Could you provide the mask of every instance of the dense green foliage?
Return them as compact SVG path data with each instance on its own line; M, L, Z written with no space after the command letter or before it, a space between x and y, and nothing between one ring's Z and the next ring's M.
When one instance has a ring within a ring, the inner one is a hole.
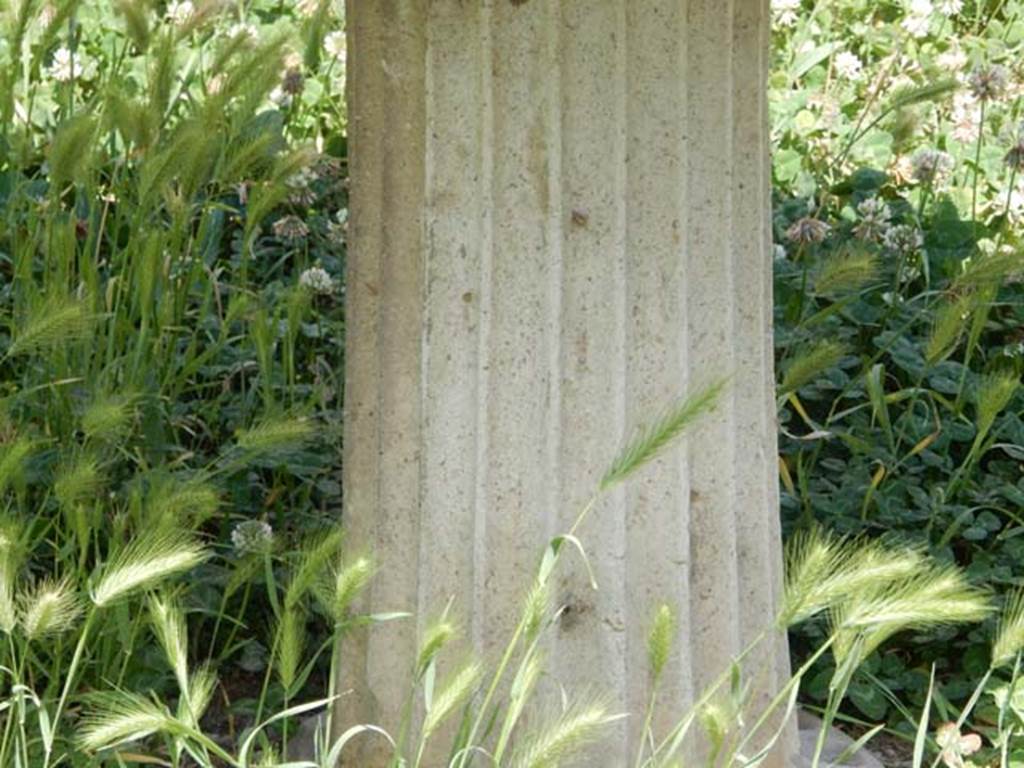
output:
M776 329L784 524L790 534L816 521L844 534L897 537L923 546L942 561L959 563L977 581L1003 591L1024 582L1024 402L1018 385L1024 354L1024 259L1020 254L1024 200L1024 129L1020 123L1020 55L1024 47L1024 4L1017 2L868 2L861 0L813 4L775 1L775 68L771 91L775 145ZM901 719L891 697L916 705L923 703L933 662L937 668L936 701L948 718L947 701L961 705L987 665L991 623L969 630L944 629L923 638L896 641L871 657L851 686L852 713L871 719ZM827 630L811 627L795 637L798 656L810 653ZM813 701L825 701L827 669L804 692Z
M221 681L211 710L219 729L241 728L258 712L288 702L311 677L322 691L330 656L321 647L331 623L314 609L312 581L282 597L309 550L333 565L338 553L339 488L345 192L342 24L330 3L169 3L18 0L0 5L0 509L3 530L0 602L58 583L79 600L95 588L104 563L117 562L159 532L176 541L206 540L213 554L190 571L189 587L179 590L197 659L212 655ZM176 698L176 682L136 596L103 607L79 667L79 691L114 686ZM2 646L0 662L47 701L59 691L75 643L59 633L42 645ZM312 665L298 668L281 653L282 626L297 653L303 637ZM8 735L0 743L0 763L10 759Z
M372 574L368 560L347 559L338 529L346 195L343 20L331 0L213 2L14 0L0 6L0 540L0 662L9 711L0 734L0 763L96 765L131 740L177 763L246 765L288 736L281 720L255 732L253 724L326 686L333 642L357 620L347 607ZM1019 386L1024 350L1021 231L1024 208L1024 127L1021 112L1024 3L1019 0L775 0L772 100L782 514L790 546L790 582L777 629L793 625L798 674L774 709L797 687L832 718L843 701L849 714L916 729L904 706L951 721L973 691L983 691L971 721L998 750L1024 729L1024 701L1007 672L1024 641L1024 600L1016 592L1002 623L958 624L988 615L984 596L959 575L1006 595L1024 582L1024 405ZM559 537L547 552L505 659L492 669L473 660L435 690L436 658L456 629L444 616L424 637L420 660L410 661L410 695L438 702L426 723L401 723L396 751L415 765L445 718L463 716L454 762L469 765L463 749L488 748L506 763L528 765L584 746L618 719L602 702L585 699L536 733L511 737L543 666L536 641L558 614L546 586L570 537ZM750 744L736 683L725 670L711 697L733 684L725 710L701 700L670 734L654 734L645 721L637 766L671 766L695 722L731 765ZM616 485L662 449L715 399L709 390L627 446L597 492ZM650 663L655 681L667 655L673 615L662 607L653 625ZM974 743L957 729L938 733L930 747L949 754ZM895 625L871 618L895 599L905 612ZM854 544L824 535L818 526L890 545ZM881 563L893 569L884 580L857 582ZM518 681L506 701L500 682Z

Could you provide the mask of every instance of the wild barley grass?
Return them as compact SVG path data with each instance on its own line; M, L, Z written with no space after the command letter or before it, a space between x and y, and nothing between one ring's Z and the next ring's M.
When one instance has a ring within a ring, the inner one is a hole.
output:
M84 609L80 598L69 579L66 577L60 580L45 579L29 587L23 587L18 593L19 615L19 622L21 630L29 641L35 641L67 632L74 628L80 620Z
M83 749L92 752L143 739L153 734L163 732L173 732L178 729L178 723L169 710L145 697L120 691L119 693L99 694L92 698L90 710L83 721L77 741Z
M780 395L794 392L802 386L815 378L826 370L836 365L842 357L846 354L846 350L842 344L832 341L822 341L812 347L799 351L788 364L785 369L779 391Z
M110 561L91 592L91 599L97 607L105 607L130 596L171 576L193 570L207 558L208 554L196 540L182 533L176 533L158 534L142 537L129 544Z

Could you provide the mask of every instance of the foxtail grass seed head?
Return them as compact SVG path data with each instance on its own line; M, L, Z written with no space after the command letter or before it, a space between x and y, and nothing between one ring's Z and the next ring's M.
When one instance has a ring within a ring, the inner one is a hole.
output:
M276 669L280 682L285 690L290 690L295 683L302 660L306 638L306 618L304 613L299 607L289 607L284 610L279 628L278 651L276 657Z
M536 638L542 629L550 606L550 589L547 581L535 580L525 600L523 613L525 633L528 642Z
M177 730L176 721L165 707L136 694L118 692L91 696L90 705L78 728L78 742L81 747L90 752L108 748L129 742L140 740L159 732L172 732Z
M856 290L874 278L878 272L878 260L874 253L866 249L853 248L828 258L823 264L814 281L814 291L820 295L834 295Z
M558 717L537 719L543 725L535 732L523 736L512 762L514 768L555 768L575 756L584 748L600 738L610 724L621 718L609 714L607 707L602 701L577 703L571 706Z
M10 517L0 518L0 631L10 634L14 631L18 617L18 609L15 596L15 589L19 571L25 555L22 540L23 529L19 521Z
M996 418L1008 405L1019 387L1019 380L1016 375L1008 372L991 374L984 378L978 388L976 400L976 413L977 429L979 434L987 434L994 424Z
M191 674L188 680L188 695L179 698L179 719L197 726L208 708L217 689L218 680L211 666L208 662L202 665Z
M779 627L786 627L799 623L823 611L834 609L838 604L853 595L867 591L876 591L916 576L928 565L920 551L909 548L887 548L877 543L843 539L816 527L795 533L787 543L785 551L785 583L783 600L778 619Z
M137 592L155 585L171 577L193 569L206 560L207 554L197 541L183 534L174 533L160 534L140 537L126 546L106 566L91 593L92 602L98 607L106 607Z
M96 459L88 456L83 456L75 459L62 468L57 477L54 486L54 494L63 508L71 508L78 504L83 503L96 496L101 488L104 479Z
M19 595L19 621L22 631L28 640L36 640L61 634L73 628L82 614L82 604L69 579L56 580L43 580Z
M614 460L600 482L600 490L606 490L621 482L627 477L657 457L691 426L716 405L725 387L725 380L720 380L686 398L665 413L662 418L646 428L639 431Z
M929 363L935 363L953 351L961 337L972 312L972 298L968 296L961 296L940 306L935 314L932 331L925 352L925 356Z
M1018 588L1008 595L1005 606L1000 618L996 635L992 648L992 664L993 668L1004 666L1013 663L1017 656L1024 648L1024 588Z
M482 666L476 662L471 662L454 675L434 697L430 708L426 715L423 726L423 738L428 739L448 717L466 702L476 692L482 677Z
M299 448L313 437L313 424L305 419L274 418L263 421L251 428L239 431L236 436L237 446L244 452L255 455L270 454L280 451L294 450Z
M181 527L194 528L213 517L219 509L221 504L220 494L215 487L199 480L190 479L182 481L171 480L155 484L148 494L145 501L147 518L153 525L162 530Z
M815 244L823 242L831 231L830 225L814 217L803 217L792 224L786 231L786 239L796 244Z
M299 553L297 566L286 590L285 603L292 607L309 594L318 582L336 566L340 559L343 533L340 527L335 527L316 534L304 542Z
M333 588L328 592L326 601L322 599L335 622L343 622L347 619L350 608L352 604L366 587L373 575L373 564L368 558L360 557L348 564L334 569Z
M852 592L832 610L831 621L837 636L834 652L838 663L843 664L850 654L857 654L854 662L858 664L883 642L894 634L910 629L920 629L979 621L991 614L991 605L988 592L970 584L962 572L954 567L929 564L908 578Z
M184 614L177 603L163 597L153 596L149 600L149 611L152 627L168 662L177 677L179 688L182 692L188 692L188 660L187 631Z
M652 626L648 636L648 661L651 673L652 679L656 680L660 678L672 652L676 630L676 617L668 605L662 604L656 612Z
M441 651L456 634L454 625L445 620L433 623L424 633L417 656L416 669L416 678L420 678Z
M780 387L780 395L795 391L812 382L828 370L836 366L844 356L846 352L844 345L834 341L825 340L797 353L790 363L786 367Z
M699 712L699 721L702 729L715 750L721 749L732 728L732 721L726 707L717 702L708 702Z
M0 493L2 493L13 484L19 481L22 477L25 464L35 449L35 442L23 436L18 436L8 442L0 444Z
M109 442L116 441L129 431L134 414L132 403L129 398L115 396L99 399L90 404L82 414L82 430L87 438L103 440Z
M254 554L265 554L271 551L274 545L274 535L273 530L269 523L259 520L246 520L235 525L231 532L231 541L237 556L244 556Z
M49 300L32 310L16 331L14 339L9 350L11 356L32 353L47 348L82 339L88 336L94 324L95 318L82 300Z

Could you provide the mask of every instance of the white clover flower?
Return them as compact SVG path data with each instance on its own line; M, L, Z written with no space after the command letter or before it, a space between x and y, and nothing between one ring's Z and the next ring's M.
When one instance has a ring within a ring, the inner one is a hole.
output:
M938 11L943 15L948 17L956 15L960 13L963 7L963 0L940 0L938 4Z
M951 134L959 143L972 143L977 140L978 136L981 114L980 103L968 92L957 92L953 98L953 105L950 117L953 124Z
M982 101L998 99L1005 94L1009 80L1009 74L1005 67L997 65L989 67L979 67L974 69L967 78L967 83L975 99Z
M912 37L919 38L927 36L929 31L930 21L928 16L907 16L900 24Z
M801 7L801 0L771 0L771 9L776 15L776 23L786 27L794 25L798 18L798 13Z
M51 78L60 82L71 82L77 79L90 80L95 74L95 64L86 58L79 52L72 53L67 47L60 47L54 54L48 73Z
M953 168L954 162L952 157L947 153L940 150L926 148L920 150L914 154L911 160L913 167L913 177L921 183L934 184L942 182Z
M911 0L908 6L907 14L900 25L910 34L914 37L924 37L929 33L930 19L934 9L930 0Z
M273 545L273 529L267 522L258 520L246 520L237 524L231 532L231 540L237 554L241 555L263 553L269 552Z
M1007 213L1012 222L1020 222L1024 217L1024 191L1019 181L1010 191L1007 202Z
M968 57L960 48L954 45L954 46L940 54L936 58L936 63L939 68L948 72L957 72L964 69L968 62Z
M297 14L305 18L309 18L316 14L321 4L321 0L298 0L295 7Z
M281 240L294 243L304 240L309 235L309 228L302 219L294 215L290 214L280 218L273 224L272 228L275 236Z
M863 67L862 63L857 55L848 51L842 51L837 53L833 61L836 72L842 77L848 79L853 80L857 79L861 76Z
M233 39L241 37L248 41L253 41L257 39L259 34L258 29L254 24L246 22L238 22L229 27L226 34L228 38Z
M884 247L897 253L910 254L920 249L923 244L923 237L921 232L918 228L911 225L902 224L890 227L886 232L883 238Z
M346 59L346 37L344 31L339 30L329 33L324 39L324 47L325 51L331 58L344 63Z
M348 209L340 209L336 214L333 220L328 223L327 230L327 236L332 245L339 247L343 246L346 240L348 223Z
M269 97L270 101L274 103L278 107L286 109L291 106L293 98L291 94L287 93L279 86L277 86L270 92Z
M303 288L315 294L323 296L334 294L335 288L335 284L328 272L319 266L315 266L307 269L300 274L299 281L299 285Z
M876 241L883 237L889 226L891 211L887 203L877 197L871 197L860 202L857 206L857 212L860 218L853 230L855 237L864 240Z
M774 244L773 250L773 254L774 260L779 261L785 260L787 256L786 248L781 244Z
M173 24L177 26L183 26L191 20L195 12L194 4L188 0L172 0L168 4L166 10L166 18Z
M820 243L826 238L831 230L830 225L814 217L808 216L795 221L786 231L786 238L792 242L800 244Z

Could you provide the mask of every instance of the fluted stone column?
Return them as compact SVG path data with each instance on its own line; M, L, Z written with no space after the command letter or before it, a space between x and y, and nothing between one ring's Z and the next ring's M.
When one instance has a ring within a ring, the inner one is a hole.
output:
M684 443L602 502L582 532L601 587L593 592L583 569L569 562L556 595L568 608L548 656L552 678L570 689L596 688L609 692L623 711L640 713L649 695L644 638L653 607L664 600L679 608L678 648L664 687L662 728L769 618L781 583L772 374L768 137L764 85L767 70L768 0L350 0L348 9L352 207L348 280L345 464L345 519L353 546L371 548L380 567L369 601L373 610L412 610L416 619L375 626L344 647L342 719L397 727L418 635L450 600L465 629L466 649L491 659L509 635L544 542L566 528L635 424L688 391L721 376L732 377L722 405ZM634 754L635 716L590 764L618 768ZM756 666L757 685L772 685L785 671L784 655L768 653ZM357 764L382 764L370 751Z

